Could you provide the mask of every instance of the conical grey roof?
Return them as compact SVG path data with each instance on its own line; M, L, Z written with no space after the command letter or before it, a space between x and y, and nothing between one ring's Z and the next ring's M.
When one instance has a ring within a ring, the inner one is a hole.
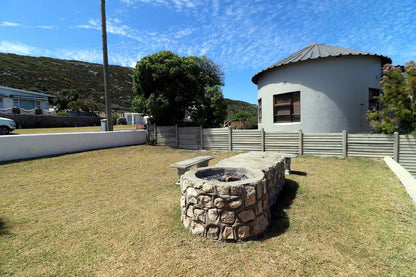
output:
M376 56L382 58L382 64L389 63L393 61L388 57L372 53L362 51L339 47L321 44L316 43L312 43L304 48L289 56L281 60L269 67L259 72L253 76L252 81L253 83L257 84L258 79L261 74L267 71L283 65L300 62L308 60L330 57L343 56L355 56L359 55L366 56Z

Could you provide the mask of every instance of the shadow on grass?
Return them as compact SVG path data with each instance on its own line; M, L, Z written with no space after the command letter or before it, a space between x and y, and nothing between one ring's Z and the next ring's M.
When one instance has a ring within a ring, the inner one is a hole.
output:
M0 219L0 236L5 235L6 235L10 234L8 230L8 228L5 220L1 218Z
M298 171L291 171L290 174L293 175L303 176L307 176L307 173L306 172Z
M297 182L287 179L285 185L280 193L275 205L271 207L271 223L269 228L260 240L264 240L281 235L289 228L290 222L288 217L284 209L289 209L293 201L296 197L299 186Z

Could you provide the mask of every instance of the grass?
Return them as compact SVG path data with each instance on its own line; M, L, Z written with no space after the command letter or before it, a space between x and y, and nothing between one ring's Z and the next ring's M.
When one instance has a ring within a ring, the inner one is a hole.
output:
M268 233L260 240L230 244L214 242L191 234L180 224L180 190L175 184L177 171L169 167L171 163L202 154L215 156L213 163L236 153L179 150L166 147L136 146L94 151L0 165L0 274L22 276L47 275L150 276L211 276L343 275L393 275L416 276L416 209L397 180L382 161L357 158L346 159L303 157L292 160L293 174L289 176L278 206L274 207L272 225Z
M101 131L101 126L88 126L84 127L72 127L50 128L40 128L22 129L18 129L14 130L11 134L19 135L28 134L36 134L57 133L78 132L80 132ZM115 125L114 128L115 131L120 130L128 130L135 129L135 125Z

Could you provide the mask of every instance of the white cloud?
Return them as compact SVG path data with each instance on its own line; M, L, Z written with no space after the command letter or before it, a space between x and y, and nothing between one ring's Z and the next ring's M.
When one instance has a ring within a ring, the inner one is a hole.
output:
M35 47L21 43L17 42L13 42L7 41L2 40L1 42L0 40L0 52L9 53L13 53L23 55L36 55L41 51Z
M56 29L56 26L52 25L43 25L45 26L40 25L35 27L38 27L36 28L45 29Z
M4 21L0 23L0 26L3 27L17 27L21 25L19 23Z

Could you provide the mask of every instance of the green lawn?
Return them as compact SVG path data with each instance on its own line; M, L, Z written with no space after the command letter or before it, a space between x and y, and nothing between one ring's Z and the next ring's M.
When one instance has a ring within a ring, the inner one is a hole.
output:
M246 276L341 275L356 276L367 275L380 276L393 275L416 276L416 209L399 182L382 161L359 158L319 158L302 156L291 161L294 174L289 176L278 205L274 207L272 225L268 233L261 239L242 243L218 243L189 233L180 223L180 189L175 184L177 171L169 167L171 163L199 155L211 155L215 157L211 164L237 153L181 150L165 147L145 145L102 150L4 164L0 165L0 274L22 276L50 275L107 276L213 276Z
M18 129L14 130L11 134L21 135L24 134L35 134L56 133L78 132L100 131L101 131L101 126L88 126L84 127L72 127L50 128L42 128L22 129ZM114 128L115 131L120 130L128 130L135 129L135 125L115 125Z

